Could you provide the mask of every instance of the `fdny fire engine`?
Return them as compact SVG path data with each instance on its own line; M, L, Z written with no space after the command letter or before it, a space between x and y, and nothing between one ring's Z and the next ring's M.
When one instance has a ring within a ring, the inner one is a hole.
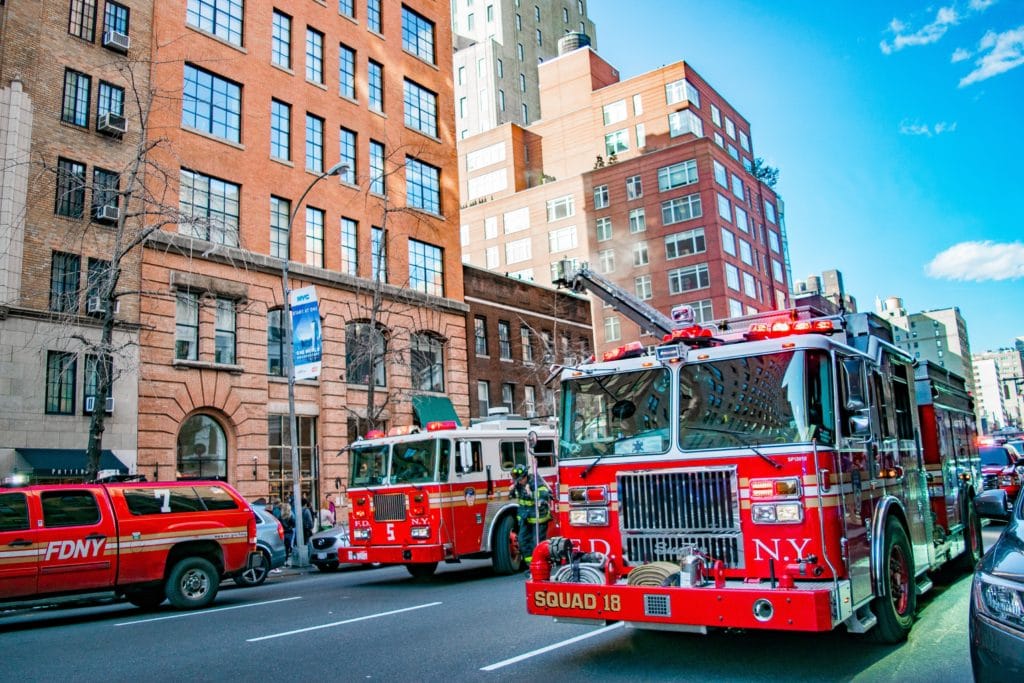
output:
M350 448L349 512L350 547L340 550L340 562L403 564L414 577L421 578L432 575L438 563L491 557L496 573L507 574L521 570L522 563L515 537L517 504L507 496L511 470L517 465L528 466L554 490L556 431L548 425L533 425L529 419L501 414L464 428L451 421L427 423L425 432L385 437L377 431L354 443Z
M937 372L915 372L915 361L893 344L891 329L884 320L867 313L822 315L805 307L722 321L715 329L696 326L681 308L669 319L584 267L563 275L563 284L592 290L647 329L664 333L664 342L650 349L636 341L604 355L603 361L562 369L559 438L559 521L562 534L536 549L527 588L527 611L564 621L606 623L622 621L635 627L705 633L711 627L829 632L840 625L883 642L900 642L911 629L918 595L932 587L928 573L955 559L970 568L981 554L980 524L972 501L979 475L970 430L970 406L960 378Z

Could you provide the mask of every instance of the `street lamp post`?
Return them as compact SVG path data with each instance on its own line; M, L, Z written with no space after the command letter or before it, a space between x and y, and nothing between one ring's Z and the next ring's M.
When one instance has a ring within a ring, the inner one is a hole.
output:
M327 177L342 174L348 170L348 164L339 162L315 178L298 199L289 219L287 238L288 249L283 261L281 276L284 306L282 313L285 336L283 353L284 369L287 377L288 397L289 438L293 484L292 498L293 502L293 518L295 526L295 545L292 562L293 566L306 567L309 563L302 519L303 515L301 489L300 461L298 447L297 420L295 406L295 373L293 351L293 328L291 316L289 271L290 255L290 248L294 223L303 202L308 194L319 181Z

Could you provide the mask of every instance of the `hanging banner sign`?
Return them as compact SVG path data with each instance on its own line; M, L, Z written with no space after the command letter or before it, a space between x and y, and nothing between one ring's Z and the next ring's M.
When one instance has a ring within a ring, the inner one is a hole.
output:
M321 374L322 344L319 308L315 287L311 286L291 291L289 301L291 307L293 362L295 379L315 379Z

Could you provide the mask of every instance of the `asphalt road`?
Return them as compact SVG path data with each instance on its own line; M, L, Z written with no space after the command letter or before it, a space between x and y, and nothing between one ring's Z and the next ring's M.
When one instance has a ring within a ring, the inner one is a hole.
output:
M356 680L414 681L469 680L576 680L867 681L970 681L967 636L968 576L951 577L919 602L919 618L907 643L900 646L877 646L844 632L805 634L759 632L715 633L704 636L558 623L524 613L523 576L495 577L485 561L439 567L438 575L426 582L413 581L401 566L321 575L315 574L276 575L261 587L242 589L226 583L211 610L178 613L166 606L147 614L125 603L13 613L0 617L0 644L6 681L216 681L250 679L281 681ZM999 528L985 531L992 538Z

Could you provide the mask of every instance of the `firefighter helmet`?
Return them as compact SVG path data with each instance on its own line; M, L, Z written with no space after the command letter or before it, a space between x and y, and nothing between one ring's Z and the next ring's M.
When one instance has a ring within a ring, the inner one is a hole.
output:
M528 476L528 469L523 465L516 465L512 470L512 475L514 479L518 479L524 476Z

